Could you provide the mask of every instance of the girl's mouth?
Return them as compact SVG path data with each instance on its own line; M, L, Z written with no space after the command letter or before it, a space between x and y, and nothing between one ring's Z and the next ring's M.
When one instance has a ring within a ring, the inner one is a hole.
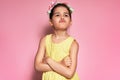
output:
M64 23L65 21L66 20L62 19L58 22L60 23Z

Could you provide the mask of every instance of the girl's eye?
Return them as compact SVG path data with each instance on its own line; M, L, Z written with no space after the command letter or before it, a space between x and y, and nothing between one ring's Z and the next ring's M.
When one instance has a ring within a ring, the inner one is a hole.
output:
M63 16L68 17L69 17L69 14L66 14Z
M59 14L55 14L56 17L61 16Z

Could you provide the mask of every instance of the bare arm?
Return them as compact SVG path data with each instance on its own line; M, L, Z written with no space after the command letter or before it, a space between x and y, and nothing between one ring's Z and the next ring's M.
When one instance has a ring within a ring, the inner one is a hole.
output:
M35 59L35 61L34 65L36 70L39 71L46 72L47 71L51 71L52 70L48 64L44 63L44 59L45 51L45 38L46 37L42 38L39 44L39 46Z
M44 57L45 53L45 38L46 37L42 38L39 44L38 50L35 58L35 62L34 65L36 70L39 71L46 72L47 71L51 71L52 70L50 66L45 62L46 60L44 62L45 56ZM65 64L65 61L63 60L57 63L60 63L61 65L68 66L70 65L70 62L69 62ZM65 58L64 58L65 60L67 59ZM68 60L69 60L69 59L68 58Z
M61 65L61 64L55 61L48 57L46 60L46 61L53 70L58 73L62 75L67 78L72 78L72 77L74 74L76 69L77 63L77 57L79 46L77 42L75 41L74 41L71 46L70 51L70 57L72 62L70 66L69 67Z

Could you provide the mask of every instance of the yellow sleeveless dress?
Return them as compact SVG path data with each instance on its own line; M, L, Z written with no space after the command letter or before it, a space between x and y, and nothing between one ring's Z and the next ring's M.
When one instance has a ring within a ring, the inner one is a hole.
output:
M50 34L46 36L46 55L50 57L54 60L56 61L60 61L64 58L69 55L69 50L72 43L74 39L71 37L69 37L65 40L59 43L53 43L52 40L52 34ZM61 75L53 71L47 71L49 72L44 72L42 76L42 80L79 80L77 73L75 73L73 77L70 79L68 79Z

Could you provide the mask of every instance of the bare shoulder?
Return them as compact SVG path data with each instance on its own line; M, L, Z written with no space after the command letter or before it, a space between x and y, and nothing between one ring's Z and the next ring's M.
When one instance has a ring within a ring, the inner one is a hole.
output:
M45 42L45 40L46 36L40 38L40 42Z
M46 36L45 36L41 38L40 37L38 49L40 50L40 48L45 47L45 44Z
M40 39L40 42L45 42L47 37L48 37L52 34L48 34L44 36Z
M75 39L72 43L70 50L70 55L72 55L76 54L77 56L79 49L79 44Z
M73 40L71 47L74 47L79 48L79 43L75 40Z
M40 39L39 44L43 44L41 45L45 44L46 36L45 36L41 38Z

